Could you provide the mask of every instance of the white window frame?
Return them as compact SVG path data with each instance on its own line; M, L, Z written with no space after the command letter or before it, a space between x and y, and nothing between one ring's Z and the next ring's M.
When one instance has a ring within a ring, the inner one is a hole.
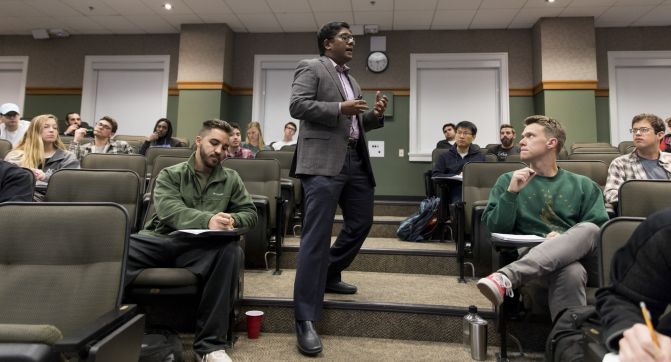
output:
M262 113L262 105L265 104L265 94L263 90L265 89L265 84L263 84L265 77L263 76L266 69L288 69L295 70L297 63L301 60L319 57L315 54L302 54L280 55L274 55L270 54L262 55L258 54L254 56L253 94L252 105L252 120L261 122L262 128L266 128L266 122L260 118ZM287 98L287 110L289 107L289 101ZM266 130L262 129L263 134L267 134Z
M163 72L162 99L162 110L164 118L167 111L169 82L170 64L170 55L145 55L133 56L121 55L119 56L85 56L84 76L83 83L81 107L81 115L82 119L92 120L95 115L95 108L98 79L97 72L101 70L159 70Z
M25 97L27 81L27 73L29 56L0 56L0 69L7 70L20 70L22 74L21 81L19 97L19 103L18 105L21 110L24 110Z
M617 111L618 107L617 100L617 68L624 67L671 67L671 51L608 51L609 110L610 114L609 121L611 143L617 143L620 139L618 130L619 121Z
M509 123L509 110L508 53L478 53L434 54L410 54L410 104L409 127L409 162L431 162L431 153L421 152L421 143L419 129L424 126L418 118L417 79L417 70L422 69L497 69L499 74L499 92L500 116L499 123Z

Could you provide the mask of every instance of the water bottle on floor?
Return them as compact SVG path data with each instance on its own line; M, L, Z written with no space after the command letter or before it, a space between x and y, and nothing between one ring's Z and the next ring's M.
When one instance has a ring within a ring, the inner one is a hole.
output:
M462 331L463 335L463 346L466 352L470 352L471 348L470 325L477 317L477 308L474 304L468 307L468 314L465 315L463 319L463 327Z
M475 360L482 361L487 359L487 322L475 313L475 317L471 320L469 328L470 336L470 348L471 358Z

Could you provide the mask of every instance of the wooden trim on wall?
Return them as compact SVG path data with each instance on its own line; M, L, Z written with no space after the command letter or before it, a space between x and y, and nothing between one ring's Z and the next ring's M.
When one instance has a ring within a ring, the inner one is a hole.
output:
M177 90L221 90L231 95L252 95L252 88L236 88L226 83L222 82L213 82L197 81L193 82L189 81L181 81L177 83Z
M533 90L532 88L510 88L509 91L509 96L532 96L534 95Z
M596 90L598 82L595 80L559 80L555 81L543 81L535 86L533 90L534 95L539 93L545 90Z
M26 87L26 95L82 95L82 88L80 87L65 88L45 87Z
M168 95L171 96L178 96L179 94L179 89L175 87L169 87L168 91Z
M608 97L609 95L609 89L597 89L595 92L595 96L604 97Z

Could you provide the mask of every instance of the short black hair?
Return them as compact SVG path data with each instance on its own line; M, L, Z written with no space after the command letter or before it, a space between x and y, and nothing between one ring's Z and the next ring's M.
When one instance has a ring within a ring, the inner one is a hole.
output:
M203 137L207 133L209 133L213 129L219 129L225 132L230 135L232 131L232 127L225 121L217 119L208 120L203 122L201 130L199 132L199 136Z
M293 126L295 131L297 130L297 125L292 121L287 122L285 125L285 129L288 125L292 125Z
M444 124L442 128L443 132L445 132L445 130L447 127L451 127L454 130L456 130L456 126L452 123L448 123Z
M475 136L477 133L477 128L475 124L469 121L461 121L456 125L456 129L454 130L458 130L460 128L465 128L470 130L473 136Z
M350 29L350 25L345 22L331 22L322 26L318 33L318 47L320 56L323 56L325 53L324 41L334 38L342 28Z
M500 131L504 129L504 128L508 128L512 129L512 132L515 133L516 133L515 129L514 128L511 124L505 124L505 123L500 125Z
M241 130L240 129L240 127L238 123L236 122L228 122L229 126L233 129Z
M77 112L69 112L67 113L66 114L65 119L66 123L69 122L69 117L74 114L80 114Z

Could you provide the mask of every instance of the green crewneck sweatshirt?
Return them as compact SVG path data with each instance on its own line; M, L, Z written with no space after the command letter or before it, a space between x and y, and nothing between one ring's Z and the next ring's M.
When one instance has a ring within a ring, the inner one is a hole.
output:
M525 188L518 193L507 192L512 176L512 172L501 175L490 193L487 207L481 219L488 227L491 232L515 234L532 234L540 236L544 236L552 231L563 232L580 222L590 222L599 226L609 219L605 208L602 192L595 182L584 176L569 172L560 168L554 177L547 177L536 175Z

